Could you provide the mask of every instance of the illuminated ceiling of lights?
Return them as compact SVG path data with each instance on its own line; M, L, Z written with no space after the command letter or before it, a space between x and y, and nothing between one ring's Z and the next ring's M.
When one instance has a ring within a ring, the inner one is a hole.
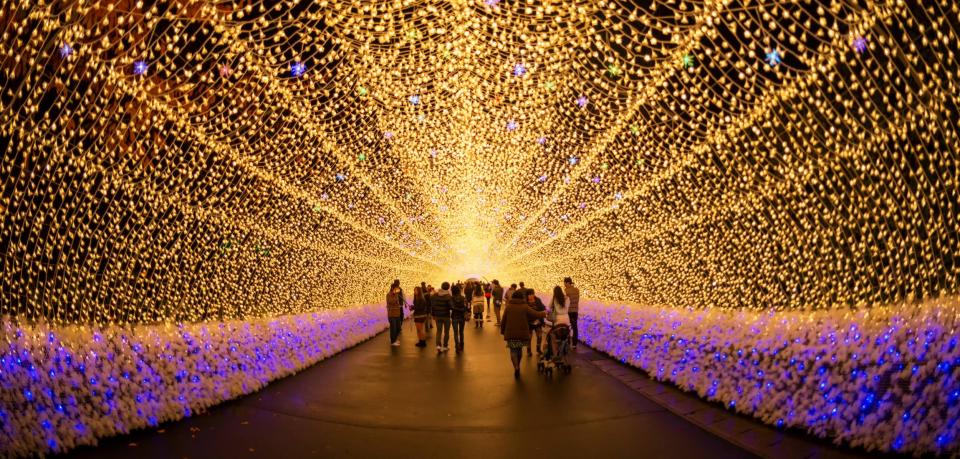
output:
M2 0L0 216L0 314L81 322L190 321L272 315L380 301L390 280L440 282L476 273L546 289L570 274L590 297L665 306L784 308L848 307L947 294L958 287L957 79L958 7L954 1L441 1L65 1Z

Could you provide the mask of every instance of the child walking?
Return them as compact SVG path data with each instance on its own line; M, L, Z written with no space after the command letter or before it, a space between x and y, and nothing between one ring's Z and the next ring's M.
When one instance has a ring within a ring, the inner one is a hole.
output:
M485 303L485 299L481 285L478 283L474 288L471 302L475 324L475 328L483 328L483 314Z

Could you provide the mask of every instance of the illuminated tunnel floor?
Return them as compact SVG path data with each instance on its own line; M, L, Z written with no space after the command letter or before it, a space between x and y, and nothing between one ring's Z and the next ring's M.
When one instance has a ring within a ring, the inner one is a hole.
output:
M416 348L413 324L405 323L401 347L389 347L386 333L294 376L275 382L264 390L213 409L205 414L150 430L103 441L99 448L83 448L74 452L75 457L235 458L240 457L389 457L395 458L600 457L705 457L716 458L753 457L749 453L697 427L637 393L590 362L600 355L581 346L571 375L547 380L536 373L535 360L524 357L521 381L514 381L506 347L490 322L484 330L475 330L471 321L466 328L466 352L459 356L451 352L438 356L434 347Z

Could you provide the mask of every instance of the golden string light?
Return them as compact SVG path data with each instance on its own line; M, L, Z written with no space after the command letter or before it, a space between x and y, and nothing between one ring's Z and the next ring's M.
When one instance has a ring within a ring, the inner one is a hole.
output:
M773 1L472 1L318 2L279 0L217 2L128 0L47 2L4 0L0 14L4 47L0 54L0 131L2 194L0 198L0 312L30 319L106 323L213 320L269 316L382 301L386 286L396 277L406 286L482 274L546 289L571 275L591 298L673 307L824 308L877 305L953 293L958 285L957 81L958 7L954 2L821 0Z

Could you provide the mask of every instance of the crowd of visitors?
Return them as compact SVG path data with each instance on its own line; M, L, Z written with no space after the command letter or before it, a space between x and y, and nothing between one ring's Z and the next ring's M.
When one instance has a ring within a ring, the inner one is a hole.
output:
M386 301L392 346L399 346L405 309L409 310L415 323L418 347L427 347L427 332L436 325L435 344L438 355L449 350L450 329L453 328L454 348L457 354L464 352L464 331L466 322L472 318L476 329L482 329L484 322L496 321L495 325L507 344L514 370L514 376L518 377L524 346L528 356L532 356L535 348L538 355L543 354L547 346L557 346L556 338L551 331L558 327L569 327L572 332L572 346L576 348L578 339L579 290L570 278L563 279L563 286L554 286L549 306L544 304L532 288L527 288L523 282L512 284L505 290L496 278L489 283L477 280L459 281L452 285L444 281L438 290L422 281L413 291L412 302L406 300L399 280L394 280L388 292Z

